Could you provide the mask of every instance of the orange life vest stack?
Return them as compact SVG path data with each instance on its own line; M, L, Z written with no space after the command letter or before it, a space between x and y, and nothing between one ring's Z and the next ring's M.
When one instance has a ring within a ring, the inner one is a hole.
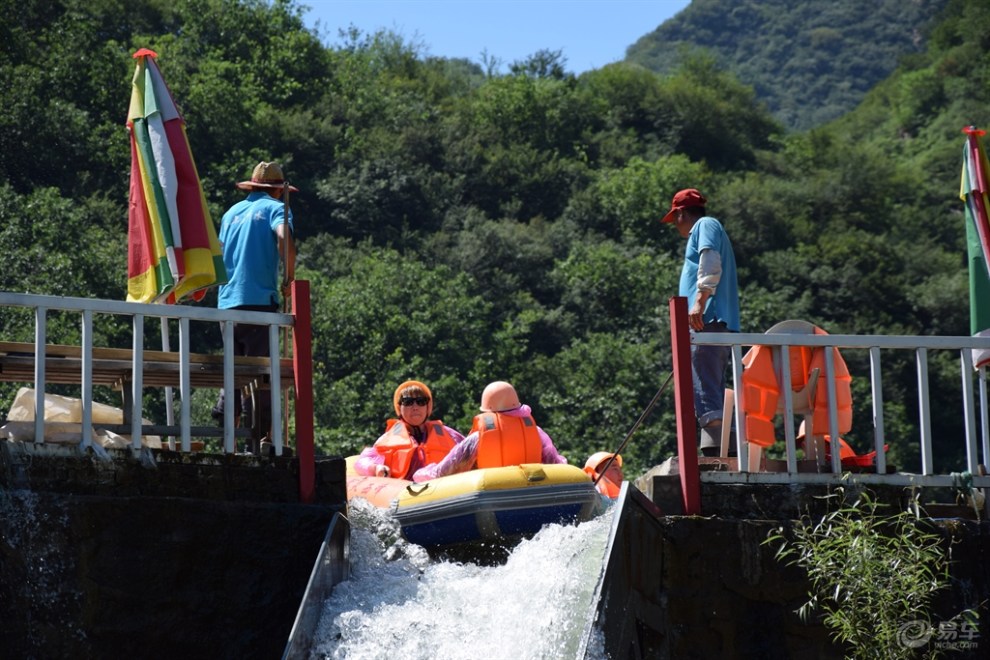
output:
M774 417L783 410L778 366L774 360L774 346L753 346L743 358L744 370L742 377L744 392L744 409L746 420L746 440L763 448L771 447L775 441ZM828 429L828 388L817 380L825 373L825 347L791 346L789 350L792 391L803 400L795 408L797 412L803 410L812 415L812 435L825 433ZM849 432L852 424L851 378L845 361L836 349L834 355L834 375L839 433ZM809 334L827 335L825 331L809 323L789 321L770 329L769 334L779 327L793 328L798 323Z

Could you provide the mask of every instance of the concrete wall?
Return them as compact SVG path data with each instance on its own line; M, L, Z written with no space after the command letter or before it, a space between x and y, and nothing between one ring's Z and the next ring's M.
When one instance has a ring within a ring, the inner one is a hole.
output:
M190 462L174 455L151 466L146 459L121 452L109 462L85 456L37 456L0 442L0 647L7 658L70 657L74 658L281 657L319 549L334 513L342 508L344 476L343 459L318 461L320 503L305 505L295 502L292 459L257 459L252 467L224 457L212 462L201 457Z
M46 447L0 442L0 656L13 658L202 657L279 657L284 649L320 545L335 512L344 508L345 476L342 458L317 461L317 504L298 504L294 459L118 452L108 461ZM802 570L780 564L763 542L769 531L795 516L825 510L821 492L784 486L703 486L704 517L676 516L677 476L647 479L646 495L627 485L622 516L617 516L596 599L595 625L606 632L601 643L614 660L629 658L840 658L844 655L820 622L803 623L795 611L806 600L808 587ZM952 551L952 587L937 600L935 621L947 621L964 607L980 607L981 622L990 621L990 522L941 520L937 527ZM984 658L990 646L990 625L983 623L974 649L952 657ZM894 502L905 494L892 491L886 495Z
M828 505L820 497L825 491L784 486L747 486L703 485L702 503L707 516L660 515L664 507L675 508L676 504L667 498L678 491L676 475L647 480L650 498L630 487L622 516L617 516L597 601L596 625L605 632L604 646L612 658L740 658L844 658L844 649L829 638L828 630L818 619L804 623L795 612L807 599L809 585L802 569L782 564L774 557L775 548L762 544L770 532L802 514L820 515ZM990 523L982 520L932 520L932 529L942 536L946 550L951 552L951 587L934 599L933 622L948 622L965 608L976 608L981 616L975 647L952 655L961 658L985 658L990 648L990 610ZM880 495L892 502L905 495L900 488Z
M243 502L248 501L298 503L298 458L228 454L184 453L161 450L105 450L110 458L103 459L92 453L80 454L74 446L0 441L0 488L91 495L189 497L221 501ZM345 465L342 458L320 458L316 464L315 502L342 507L346 501Z

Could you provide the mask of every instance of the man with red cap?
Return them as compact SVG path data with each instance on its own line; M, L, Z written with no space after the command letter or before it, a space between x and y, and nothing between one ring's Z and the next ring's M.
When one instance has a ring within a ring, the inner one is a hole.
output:
M689 308L688 319L692 332L740 332L740 319L736 263L731 242L722 224L706 212L706 198L695 188L680 190L674 195L670 210L662 219L662 223L672 223L687 241L678 294L687 298ZM717 456L720 448L726 370L731 352L730 346L705 346L692 343L691 350L695 411L699 427L702 453L707 456Z

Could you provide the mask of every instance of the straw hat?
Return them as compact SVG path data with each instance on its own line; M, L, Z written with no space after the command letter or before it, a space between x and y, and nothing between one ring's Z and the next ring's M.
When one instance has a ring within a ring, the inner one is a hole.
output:
M235 187L244 190L251 190L263 188L272 189L282 189L285 179L281 168L276 162L266 162L262 161L256 165L253 171L251 180L238 182ZM289 184L289 191L298 193L299 189Z

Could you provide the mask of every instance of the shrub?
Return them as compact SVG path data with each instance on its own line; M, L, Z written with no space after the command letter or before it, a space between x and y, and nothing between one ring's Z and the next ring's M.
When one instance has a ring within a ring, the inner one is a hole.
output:
M916 658L918 649L928 643L933 633L929 608L933 595L949 584L949 561L938 534L925 528L925 524L914 509L886 515L879 512L885 506L864 493L851 505L845 503L842 489L832 496L842 503L837 510L827 513L815 525L807 520L798 521L788 535L782 526L771 532L765 544L777 544L776 558L806 569L810 583L809 600L796 611L805 622L817 609L824 613L823 621L835 640L846 644L849 658ZM968 609L961 617L975 614Z

